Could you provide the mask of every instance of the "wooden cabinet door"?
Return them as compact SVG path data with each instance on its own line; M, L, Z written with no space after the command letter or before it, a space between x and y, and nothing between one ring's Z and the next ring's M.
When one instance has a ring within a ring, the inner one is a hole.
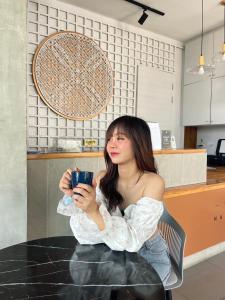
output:
M214 225L216 226L216 230L215 235L217 240L223 242L221 241L225 241L225 193L223 194L219 194L217 199L216 197L215 201L216 213L214 217Z
M208 78L205 80L197 82L184 86L183 103L183 126L190 126L203 125L210 124L210 112L211 90L211 80L212 79Z
M212 94L211 113L211 123L214 124L225 124L225 76L223 77L213 78L212 81Z

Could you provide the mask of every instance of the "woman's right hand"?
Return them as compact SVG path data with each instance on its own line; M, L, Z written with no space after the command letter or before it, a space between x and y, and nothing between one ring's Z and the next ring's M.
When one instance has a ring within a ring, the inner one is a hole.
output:
M71 176L72 168L71 170L70 168L65 171L61 179L60 180L59 185L59 189L65 194L69 196L72 196L73 195L73 191L71 187Z

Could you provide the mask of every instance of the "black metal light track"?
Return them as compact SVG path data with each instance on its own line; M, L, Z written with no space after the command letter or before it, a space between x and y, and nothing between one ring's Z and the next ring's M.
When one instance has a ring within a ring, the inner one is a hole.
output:
M159 15L164 16L165 14L165 13L151 7L141 3L134 0L124 0L126 1L140 7L144 10L148 10Z

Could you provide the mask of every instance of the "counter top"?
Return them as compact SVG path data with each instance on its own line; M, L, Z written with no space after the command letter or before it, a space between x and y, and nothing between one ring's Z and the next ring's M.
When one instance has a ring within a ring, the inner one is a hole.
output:
M178 196L184 195L201 192L205 191L214 190L218 189L225 188L225 167L219 167L215 168L208 168L207 171L207 182L205 183L189 185L176 187L168 188L166 190L164 198L166 199L171 198Z
M180 186L169 188L167 188L165 194L164 198L167 199L184 195L213 190L225 188L225 167L219 167L217 168L208 168L207 173L207 182L202 182L204 183L190 185ZM27 159L30 160L42 160L55 159L78 158L92 158L99 157L99 158L103 157L103 152L90 152L72 153L68 153L70 152L64 153L60 152L60 153L33 154L28 154ZM206 153L206 149L164 149L162 150L154 151L154 155L175 154L188 154L195 153L199 154Z
M103 152L101 151L99 152L82 152L78 153L68 152L62 152L46 153L28 154L27 157L28 160L32 160L51 159L56 159L75 158L80 158L99 157L103 157ZM182 154L201 153L206 153L206 149L162 149L164 150L159 150L153 151L154 156L155 155L172 154Z

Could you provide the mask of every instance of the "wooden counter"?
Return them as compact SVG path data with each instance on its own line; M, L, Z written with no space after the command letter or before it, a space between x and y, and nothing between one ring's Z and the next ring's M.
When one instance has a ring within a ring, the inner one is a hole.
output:
M186 195L208 190L214 190L219 189L225 187L225 167L221 168L214 169L214 168L207 170L207 182L198 184L186 185L169 188L166 189L165 198L166 199L172 198L177 196ZM78 158L94 158L103 157L103 152L84 152L78 153L62 152L54 153L32 154L28 154L27 159L30 160L46 160L55 159ZM164 149L162 150L154 151L154 155L175 154L185 154L200 153L204 153L207 151L204 149Z
M191 194L209 190L214 190L219 189L225 187L225 167L219 167L217 168L211 168L207 170L207 182L198 184L180 186L176 187L168 188L167 187L164 199L172 198L178 196ZM77 158L101 157L103 157L103 152L89 152L73 153L57 152L59 153L33 154L28 154L27 159L30 160L37 160L54 159ZM207 151L204 149L165 149L163 150L154 151L154 155L173 154L183 154L200 153L204 153Z
M166 187L173 187L191 184L198 184L206 181L206 149L164 149L153 152L157 168L160 175L164 178ZM95 173L105 168L103 153L104 152L101 151L97 152L89 152L71 153L67 152L65 153L61 152L55 153L42 153L28 154L27 158L29 162L49 163L51 165L64 165L67 167L75 165L81 168L90 168Z
M164 197L164 201L169 211L185 230L187 238L185 257L217 244L225 240L225 168L207 169L207 181L203 183L179 186L178 180L173 188L167 188ZM104 167L103 152L85 152L81 153L64 153L28 154L28 224L28 228L32 228L32 232L28 233L29 239L35 239L47 235L55 235L60 234L68 235L68 224L66 219L62 218L55 213L57 202L61 196L57 188L59 179L65 170L74 164L79 166L84 169L89 168L95 172ZM195 176L204 171L204 180L200 180L195 182L201 182L206 180L206 153L204 149L181 149L173 150L169 149L154 152L156 160L162 166L161 171L162 177L166 180L169 173L172 178L179 179L182 184L186 184L186 181L181 181L181 179ZM43 218L43 213L47 207L48 214L44 224L41 228L39 219ZM201 163L199 167L199 160Z
M205 191L216 190L225 188L225 167L219 167L215 168L211 168L207 169L207 183L189 185L176 187L168 188L166 190L165 194L164 199L167 199L180 196L183 195L187 195L195 193L197 193Z
M53 159L57 159L74 158L80 158L99 157L103 157L103 152L82 152L78 153L68 152L56 152L54 153L47 153L29 154L27 155L27 159L30 160L34 160Z
M44 153L30 154L27 155L27 159L30 160L49 159L55 159L74 158L80 158L97 157L101 157L103 156L103 152L99 151L101 152L82 152L78 153L66 152ZM204 153L207 151L204 149L165 149L161 150L153 151L154 155L171 154L183 154L200 153Z

